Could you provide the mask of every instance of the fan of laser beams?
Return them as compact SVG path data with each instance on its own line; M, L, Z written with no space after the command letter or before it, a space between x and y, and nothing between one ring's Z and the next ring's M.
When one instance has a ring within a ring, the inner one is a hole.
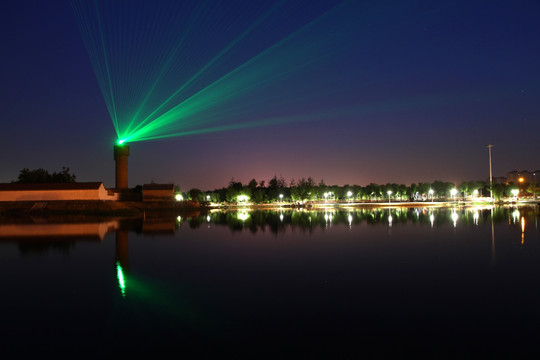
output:
M321 116L322 111L317 111L313 101L324 97L324 87L305 79L316 78L318 66L350 45L342 33L325 28L325 21L336 8L334 4L306 1L269 3L248 1L215 2L211 1L167 1L151 2L139 0L123 1L88 1L76 0L71 3L119 141L130 142L255 126L306 119L311 116ZM319 86L320 92L313 92L313 86Z

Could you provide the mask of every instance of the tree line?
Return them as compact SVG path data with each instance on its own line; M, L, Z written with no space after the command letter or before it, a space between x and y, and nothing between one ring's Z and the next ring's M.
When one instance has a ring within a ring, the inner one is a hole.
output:
M259 204L280 202L329 201L403 201L442 200L454 197L458 198L479 197L487 197L491 196L489 182L483 181L463 181L458 184L450 182L439 181L414 183L408 185L393 183L380 184L372 183L365 186L347 184L342 186L325 184L324 179L317 183L310 177L297 180L292 179L288 184L283 177L274 176L270 181L252 179L247 185L231 178L228 186L210 191L205 191L195 188L190 190L185 194L188 199L199 201L236 203L246 201ZM526 187L520 187L514 184L498 184L493 184L493 197L497 199L514 196L513 190L518 189L521 195L532 193L536 190L530 185Z
M231 178L228 186L210 191L204 191L194 188L183 194L185 198L202 202L236 203L241 202L250 202L259 204L281 202L330 201L407 201L444 200L452 197L459 198L466 198L474 196L485 197L490 196L492 190L494 199L515 196L514 190L518 191L519 196L535 195L540 192L537 184L509 184L495 183L491 190L488 181L463 181L458 184L450 182L439 181L414 183L408 185L393 183L380 184L372 183L365 186L347 184L342 186L334 185L328 185L321 179L317 184L312 177L304 178L287 182L283 177L274 176L270 181L251 179L246 185ZM15 183L65 183L76 182L76 175L70 172L69 167L62 167L62 171L50 173L46 170L41 168L32 170L25 168L21 170ZM176 192L181 192L177 185ZM456 193L451 193L454 188Z
M11 183L72 183L76 182L76 177L74 173L71 173L69 167L62 167L62 171L50 173L48 170L41 168L31 170L27 168L23 168L20 172L17 179Z

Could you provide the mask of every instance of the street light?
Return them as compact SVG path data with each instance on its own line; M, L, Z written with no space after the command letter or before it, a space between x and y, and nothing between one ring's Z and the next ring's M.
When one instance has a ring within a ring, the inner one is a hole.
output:
M513 188L512 193L516 199L516 204L518 201L518 197L519 191L518 189L514 189Z
M433 202L434 200L433 196L434 192L433 189L429 189L429 193L431 197L431 201Z
M455 197L457 193L457 189L456 188L452 188L450 192L451 192L451 195L453 198L455 202Z
M283 194L279 194L280 202L282 202L283 196Z
M327 202L328 193L326 192L324 193L325 203Z
M393 191L389 190L387 192L389 199L389 204L391 201L391 196L392 192Z
M237 196L237 201L240 203L248 203L246 202L250 199L249 198L248 196L244 194L241 194Z
M348 190L347 195L349 199L349 203L350 201L352 196L352 192L350 190L349 192Z

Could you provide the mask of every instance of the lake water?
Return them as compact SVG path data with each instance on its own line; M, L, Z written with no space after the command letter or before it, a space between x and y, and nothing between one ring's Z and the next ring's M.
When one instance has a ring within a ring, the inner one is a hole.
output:
M539 355L538 340L540 333L540 257L539 210L535 207L475 209L412 208L299 211L224 211L168 216L146 215L144 219L25 218L0 220L0 244L2 331L0 343L3 351L67 354L76 357L82 354L172 354L176 357L223 357L228 354L258 358L399 358L411 354L447 358L486 357L493 358L513 358Z

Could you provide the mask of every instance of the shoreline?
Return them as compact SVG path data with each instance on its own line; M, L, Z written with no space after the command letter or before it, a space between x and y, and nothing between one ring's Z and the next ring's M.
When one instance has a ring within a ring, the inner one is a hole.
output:
M313 210L362 208L435 207L442 208L492 206L540 206L539 201L521 201L517 203L513 201L483 202L459 201L448 201L432 202L428 201L404 202L356 202L316 203L306 206L302 206L291 203L271 204L201 204L197 202L189 201L84 201L71 200L73 201L50 201L0 202L0 216L6 216L11 217L33 215L48 215L109 216L143 216L148 213L155 214L197 213L206 211L225 210L237 211L242 210Z

